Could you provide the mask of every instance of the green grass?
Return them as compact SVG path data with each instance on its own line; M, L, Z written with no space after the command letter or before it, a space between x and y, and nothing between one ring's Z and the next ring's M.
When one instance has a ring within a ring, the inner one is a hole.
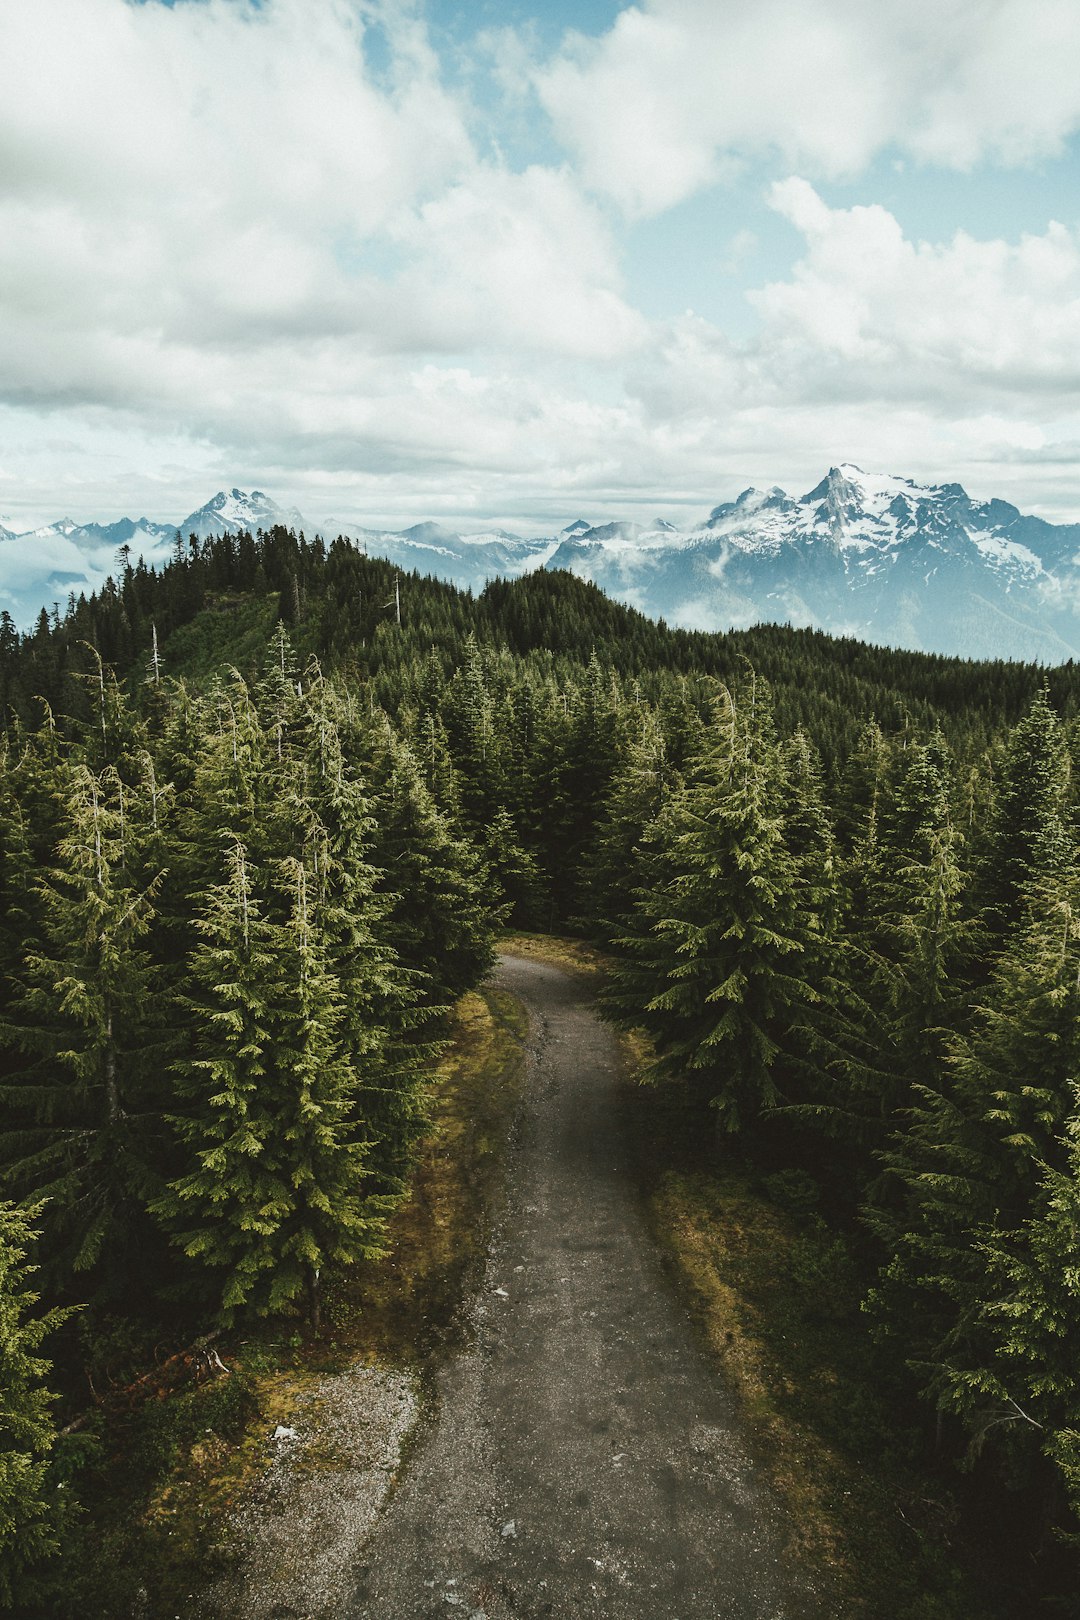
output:
M499 941L500 949L514 955L546 962L559 968L592 977L601 977L606 970L608 958L584 941L521 931L506 933Z
M486 987L461 999L454 1014L450 1044L439 1065L434 1086L430 1129L412 1178L409 1194L392 1218L387 1259L337 1274L327 1289L327 1313L333 1329L333 1343L354 1361L359 1357L411 1361L422 1359L457 1335L457 1306L486 1252L492 1209L502 1177L502 1150L523 1079L526 1017L519 1003L509 994Z

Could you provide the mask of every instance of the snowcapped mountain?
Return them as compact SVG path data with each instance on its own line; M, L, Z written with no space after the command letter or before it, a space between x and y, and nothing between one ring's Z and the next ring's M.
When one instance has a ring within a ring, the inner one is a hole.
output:
M298 530L306 525L296 508L283 508L261 491L245 492L235 489L220 492L180 524L125 518L106 524L93 521L82 524L66 517L19 534L0 527L0 609L7 609L20 627L29 627L43 606L63 605L70 594L90 593L118 571L120 549L128 547L132 563L144 558L148 565L162 564L170 554L177 532L205 539L213 535L269 528L278 523Z
M592 580L612 596L674 623L707 630L763 622L788 622L881 643L973 657L1007 657L1057 662L1080 655L1080 525L1052 526L1000 500L976 502L957 484L922 486L908 479L867 473L843 463L799 499L778 488L745 490L737 500L717 506L702 525L676 533L666 524L634 531L631 525L606 525L567 534L547 564Z
M109 524L62 519L19 534L0 527L0 609L6 608L21 627L29 627L43 606L62 605L70 593L91 592L118 570L120 549L128 546L133 563L143 556L149 565L166 561L177 534L205 539L218 535L267 530L277 525L331 540L341 534L372 554L389 559L408 571L415 570L478 590L495 575L514 576L543 563L556 549L561 537L530 540L503 530L461 534L438 523L421 523L400 532L365 528L335 521L312 522L296 509L283 507L261 490L246 492L236 488L218 493L179 524L125 518Z
M120 547L152 564L167 558L176 534L210 536L281 525L329 540L340 534L372 554L477 591L494 576L515 577L538 567L569 570L654 617L692 628L719 630L765 621L814 627L879 643L965 656L1035 659L1050 663L1080 656L1080 525L1051 525L1001 500L973 501L959 484L926 485L841 463L808 493L794 498L778 487L744 490L736 500L717 505L702 522L681 529L662 517L647 525L623 520L593 525L580 516L555 535L529 538L500 529L462 533L433 521L394 532L335 521L313 522L260 491L222 490L177 526L144 519L80 525L66 518L20 535L0 526L0 604L27 626L43 605L100 585L115 570Z
M175 525L153 523L147 517L137 520L125 519L106 525L94 522L79 524L67 517L28 531L16 532L0 527L0 540L20 541L29 546L37 543L60 540L88 548L110 546L115 550L128 543L136 553L139 543L156 545L163 539L172 539L176 532Z
M0 528L0 609L8 611L20 627L29 627L42 608L58 604L62 609L70 594L90 593L117 571L117 552L127 545L133 561L142 556L149 565L166 560L176 531L174 525L155 523L148 519L124 519L111 524L79 524L68 517L19 534Z
M154 522L144 517L137 520L125 518L110 524L89 523L78 528L75 532L75 537L87 544L113 547L116 551L125 546L129 546L135 558L165 543L171 544L175 537L176 530L175 525Z
M304 519L296 508L284 508L259 489L246 493L234 487L231 491L221 491L170 531L175 534L177 526L184 537L194 533L200 540L223 534L234 534L247 531L253 534L260 529L267 530L277 525L296 530L308 528Z

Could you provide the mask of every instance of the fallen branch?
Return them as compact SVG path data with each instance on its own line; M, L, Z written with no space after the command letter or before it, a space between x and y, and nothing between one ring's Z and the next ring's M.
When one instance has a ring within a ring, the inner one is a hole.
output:
M215 1341L221 1337L219 1331L198 1338L190 1347L175 1353L159 1365L120 1389L114 1389L104 1396L98 1396L88 1372L87 1376L97 1409L111 1416L132 1412L151 1399L163 1399L169 1394L192 1383L198 1384L230 1371L215 1347ZM87 1410L58 1432L62 1435L74 1434L84 1428L91 1414Z

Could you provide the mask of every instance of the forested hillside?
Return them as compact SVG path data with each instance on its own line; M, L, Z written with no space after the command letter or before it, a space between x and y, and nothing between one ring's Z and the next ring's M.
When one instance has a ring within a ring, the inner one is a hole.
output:
M499 925L581 932L609 953L608 1015L650 1038L656 1081L685 1088L723 1154L735 1146L822 1213L862 1277L866 1347L896 1399L898 1421L1020 1511L1034 1553L1080 1528L1080 1108L1080 907L1078 670L955 662L770 627L722 637L668 630L557 572L491 585L477 598L335 546L278 531L179 543L160 576L120 558L116 582L22 637L0 624L0 696L8 722L0 763L0 1017L2 1214L8 1245L0 1280L0 1364L13 1427L0 1458L0 1598L31 1613L72 1516L58 1485L78 1476L55 1431L77 1413L84 1372L117 1334L198 1333L292 1310L318 1331L325 1275L375 1251L424 1122L424 1071L446 1006L487 971Z

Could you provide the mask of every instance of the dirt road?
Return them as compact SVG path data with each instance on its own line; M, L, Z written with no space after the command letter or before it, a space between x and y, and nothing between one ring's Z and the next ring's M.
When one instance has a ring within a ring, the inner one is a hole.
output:
M616 1042L593 1014L588 982L536 961L505 957L499 981L522 999L532 1014L530 1076L510 1166L507 1204L494 1241L468 1347L445 1366L430 1422L369 1546L350 1615L360 1620L404 1620L453 1614L477 1620L646 1620L790 1620L819 1613L805 1583L783 1554L788 1532L779 1507L755 1469L731 1399L697 1344L684 1309L673 1296L641 1216L616 1125Z

